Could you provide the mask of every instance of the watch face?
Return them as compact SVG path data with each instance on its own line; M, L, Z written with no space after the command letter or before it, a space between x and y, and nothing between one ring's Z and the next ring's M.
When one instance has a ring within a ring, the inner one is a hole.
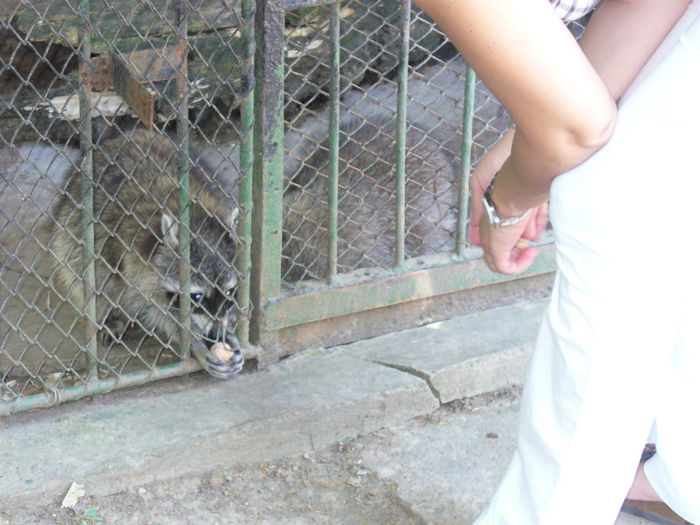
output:
M497 228L514 224L519 222L529 215L530 210L528 210L519 216L503 219L498 214L493 203L490 198L490 192L492 185L486 191L482 200L485 216L486 214L487 219L491 225Z
M490 224L494 226L498 226L501 221L497 214L493 205L489 197L489 192L486 192L482 200L482 204L484 209L484 212Z

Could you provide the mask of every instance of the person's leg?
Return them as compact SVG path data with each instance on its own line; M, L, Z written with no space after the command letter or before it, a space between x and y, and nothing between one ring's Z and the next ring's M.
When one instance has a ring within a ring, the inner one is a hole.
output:
M659 412L656 418L656 454L644 464L644 471L653 490L677 513L690 522L700 524L700 456L697 449L700 438L700 420L698 406L700 399L700 316L700 297L690 297L681 321L677 343L670 366L666 370L663 390L660 400Z
M654 431L657 453L639 468L627 497L650 500L659 499L667 503L680 514L696 523L700 523L700 497L696 488L700 485L700 456L693 450L700 439L700 418L694 417L700 397L700 325L700 298L691 292L687 298L678 332L676 344L670 365L664 372L664 381ZM700 74L700 19L679 28L680 42L673 51L659 53L663 58L657 58L658 65L652 65L647 73L651 80L640 78L637 83L644 92L637 97L632 89L630 109L639 112L645 109L658 118L664 118L673 123L685 123L686 141L679 141L692 151L696 151L699 140L697 104L688 104L688 98L698 97L697 87ZM673 69L687 68L689 81L671 83ZM686 170L689 178L700 173L700 162L691 160ZM644 89L651 92L667 90L666 96L650 101L650 93L645 94ZM689 289L697 289L697 277L691 274L687 276ZM691 248L685 256L694 261L700 250ZM690 200L680 205L696 208L693 195ZM697 0L690 10L700 11ZM678 260L678 266L683 267L685 262ZM691 188L690 195L698 188Z
M522 403L518 450L490 506L476 522L480 525L612 524L632 482L640 454L656 414L661 414L671 399L664 396L669 370L679 366L700 381L700 370L679 365L675 349L684 309L700 291L696 274L698 224L695 201L700 192L699 135L695 128L700 120L700 57L677 45L666 51L664 57L622 103L617 128L610 143L582 166L557 178L552 189L551 214L557 240L559 270L552 298L532 360ZM652 480L653 485L670 505L690 518L700 507L697 500L682 508ZM696 451L683 448L681 455L692 454Z

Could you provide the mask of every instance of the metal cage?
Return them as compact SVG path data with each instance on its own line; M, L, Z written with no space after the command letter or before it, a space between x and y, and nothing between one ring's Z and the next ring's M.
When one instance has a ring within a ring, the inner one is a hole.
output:
M268 363L293 352L277 338L282 330L503 281L481 264L479 248L468 245L469 169L511 125L507 114L429 19L407 1L233 0L121 1L2 0L0 59L0 349L0 415L200 370L197 347L229 326L248 358ZM547 241L529 275L553 270L553 246ZM205 302L232 292L225 315L205 308ZM229 277L226 286L218 279L223 270ZM204 252L221 260L213 265Z

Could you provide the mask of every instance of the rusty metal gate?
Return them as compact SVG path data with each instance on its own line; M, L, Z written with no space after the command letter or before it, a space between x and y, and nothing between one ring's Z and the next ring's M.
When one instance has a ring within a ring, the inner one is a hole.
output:
M213 375L228 378L240 369L240 362L224 366L212 357L212 343L229 342L251 361L274 361L292 351L277 340L281 330L488 284L505 279L489 272L467 240L469 169L510 126L509 117L463 62L433 23L409 3L380 0L319 1L315 0L178 0L174 1L0 0L0 244L0 415L56 403L206 368ZM553 247L547 244L529 274L553 270Z

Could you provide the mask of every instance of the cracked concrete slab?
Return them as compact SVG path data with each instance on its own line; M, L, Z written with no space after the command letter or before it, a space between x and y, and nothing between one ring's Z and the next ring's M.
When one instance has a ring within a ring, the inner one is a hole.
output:
M358 358L365 359L409 372L426 380L441 403L500 389L515 384L522 384L527 363L531 354L547 301L539 300L489 310L449 320L353 343L344 347L345 351Z
M382 479L393 481L402 504L427 525L459 525L472 523L488 504L507 468L516 446L519 404L480 411L448 414L444 411L436 420L411 422L399 431L382 432L382 441L360 440L366 443L361 454L364 466L378 474ZM614 525L652 525L648 520L621 513Z
M365 466L374 471L382 478L393 480L397 485L397 492L401 501L427 524L438 524L442 525L473 522L492 496L508 464L515 445L514 423L517 418L517 405L476 414L466 413L437 425L427 425L396 434L382 448L365 450L362 455Z
M64 405L51 410L0 420L0 462L8 467L0 472L0 502L36 497L50 498L64 492L69 481L88 484L95 495L126 486L242 462L269 460L316 450L341 440L347 440L434 411L439 404L424 381L412 375L337 353L325 350L306 352L262 372L220 382L207 381L165 394L139 390L115 399L107 396Z

